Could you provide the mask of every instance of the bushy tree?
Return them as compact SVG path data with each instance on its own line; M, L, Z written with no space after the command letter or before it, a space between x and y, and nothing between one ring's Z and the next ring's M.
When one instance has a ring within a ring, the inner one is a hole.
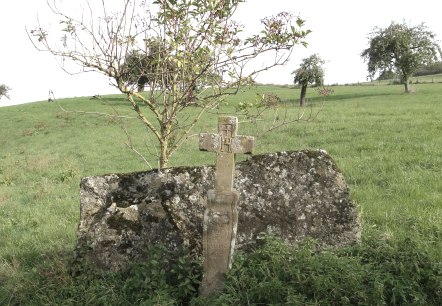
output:
M3 84L0 84L0 100L3 97L5 97L9 99L10 99L9 95L9 91L12 89L7 86Z
M109 77L114 85L127 96L130 107L137 113L138 117L157 140L159 145L159 168L166 168L170 158L189 136L194 125L205 112L216 107L223 97L237 93L240 88L252 83L258 73L286 63L295 45L304 44L309 31L302 29L304 21L298 17L285 12L262 19L262 27L255 35L244 37L241 26L231 18L242 0L160 0L148 1L124 0L122 9L114 14L109 12L104 1L101 11L89 6L78 19L61 11L55 4L50 7L61 20L62 30L54 36L40 24L27 33L39 50L48 51L65 62L70 60L80 65L81 69L97 71ZM272 61L255 69L247 68L253 61L270 52L277 54ZM190 105L198 107L184 116L179 114ZM146 84L151 89L143 95L136 91ZM61 35L62 43L58 47Z
M323 85L324 81L324 70L322 65L326 62L320 58L318 54L314 54L309 57L303 59L301 63L299 68L291 73L295 75L294 78L294 83L301 86L300 101L300 106L304 106L306 96L307 88L309 84L314 84L315 86L319 86Z
M390 26L384 29L376 27L369 35L369 47L362 52L361 57L368 62L368 67L369 77L373 78L376 73L391 70L395 70L400 77L405 87L405 92L410 93L409 83L414 72L420 67L424 65L430 65L437 61L441 56L441 49L435 39L435 34L428 30L424 23L416 26L410 26L405 23L398 23L392 22Z

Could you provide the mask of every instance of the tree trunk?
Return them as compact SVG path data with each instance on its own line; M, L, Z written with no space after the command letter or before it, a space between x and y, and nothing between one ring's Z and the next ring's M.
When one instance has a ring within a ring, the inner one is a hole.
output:
M405 93L411 93L411 89L409 83L409 79L406 79L404 82L405 89Z
M162 123L161 130L160 148L159 167L159 171L168 167L168 163L170 156L170 140L172 125L172 121L170 120Z
M305 104L305 101L307 89L307 85L302 85L301 89L300 100L300 105L302 108Z
M169 159L169 154L168 149L169 143L168 139L162 139L160 142L160 148L159 165L159 170L161 170L167 168Z

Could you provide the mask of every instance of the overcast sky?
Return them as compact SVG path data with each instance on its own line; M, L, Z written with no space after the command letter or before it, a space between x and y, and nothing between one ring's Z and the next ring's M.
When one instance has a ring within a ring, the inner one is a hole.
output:
M327 84L337 83L341 84L365 81L367 73L366 66L360 57L362 50L367 47L367 36L375 26L386 27L393 21L398 22L404 21L414 26L423 22L437 35L437 40L442 41L442 20L439 7L441 0L372 0L368 1L346 0L325 0L307 1L285 0L250 0L240 5L236 18L244 24L247 29L253 29L259 26L261 18L283 11L293 12L306 21L305 28L313 31L308 38L308 49L300 46L295 49L290 62L286 67L271 70L259 76L258 81L262 83L288 84L292 82L291 72L299 66L300 61L314 53L318 53L325 61L325 80ZM10 101L3 97L0 101L0 106L47 100L49 90L52 90L57 98L117 93L116 89L110 86L107 78L95 73L89 73L72 76L65 73L51 55L37 51L27 38L25 27L34 28L38 16L40 20L51 21L45 0L2 0L0 7L0 25L1 37L0 60L0 83L11 87ZM66 4L75 5L79 0L56 0ZM122 0L107 0L114 4ZM89 0L94 2L102 0Z

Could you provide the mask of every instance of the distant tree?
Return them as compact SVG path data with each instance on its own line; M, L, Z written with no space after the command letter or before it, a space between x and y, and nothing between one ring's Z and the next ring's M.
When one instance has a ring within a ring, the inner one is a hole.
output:
M148 1L125 0L121 2L122 8L117 12L110 12L105 1L88 2L79 18L72 17L72 12L65 13L57 6L61 1L48 1L54 14L61 19L59 32L54 36L40 24L28 33L36 48L42 51L47 51L60 58L67 68L70 61L78 64L82 71L96 71L109 77L113 85L127 97L128 103L141 121L154 136L159 146L158 154L159 168L166 168L170 158L192 134L192 129L206 111L216 108L225 96L236 94L239 89L252 83L257 74L287 62L295 45L306 44L305 39L310 31L301 29L305 22L298 17L286 12L262 19L262 25L255 35L245 38L240 24L231 18L242 0L152 0ZM273 59L250 70L250 64L268 53L276 53ZM144 94L135 91L147 84L151 90ZM89 5L97 2L103 5L101 9L93 8ZM190 112L182 112L191 105L196 108Z
M125 82L130 86L137 86L139 92L144 91L145 86L149 86L153 89L170 88L174 81L170 78L172 70L176 73L179 71L183 76L181 81L180 88L184 88L189 84L185 84L193 81L189 78L184 76L192 76L191 71L184 71L169 57L167 50L162 50L162 42L156 38L146 40L146 50L132 50L127 56L121 68L121 75ZM194 92L203 87L209 82L209 79L218 79L218 83L222 81L222 77L215 72L209 66L204 75L189 88L189 97L193 96ZM202 65L210 61L209 54L205 57L202 52L199 57L194 57L194 65ZM160 83L157 77L164 65L168 73L164 73Z
M390 70L385 70L380 73L377 79L378 81L383 80L388 80L396 78L396 73L393 71L389 69Z
M5 97L9 99L10 99L9 95L9 91L12 89L7 86L3 84L0 84L0 100L3 96Z
M361 57L368 62L368 67L369 77L373 78L376 73L388 70L395 70L405 87L405 92L410 93L409 83L414 72L420 67L424 65L430 65L438 60L441 56L441 49L435 39L435 35L423 24L416 26L410 26L404 23L400 24L392 22L390 26L384 29L376 27L369 35L369 47L362 52Z
M132 50L126 57L124 64L122 65L121 72L122 77L126 83L130 86L136 85L138 89L137 91L140 92L144 91L145 84L148 84L148 71L150 64L149 57L145 54L137 50Z
M307 88L309 84L314 84L315 86L319 86L323 85L324 81L324 70L321 66L326 62L320 58L318 54L314 54L309 57L304 59L303 60L298 69L291 73L295 75L294 78L294 83L301 86L300 101L300 106L304 106L306 96Z
M128 86L136 86L139 92L143 91L146 85L151 85L155 87L160 87L159 84L155 84L157 76L163 65L167 67L167 71L172 71L177 69L173 62L168 56L167 51L162 49L163 45L159 38L145 39L145 49L141 50L135 49L130 51L127 55L124 62L121 67L120 70L121 77ZM161 84L167 87L172 84L172 80L168 77L172 74L163 74L167 78L162 80Z

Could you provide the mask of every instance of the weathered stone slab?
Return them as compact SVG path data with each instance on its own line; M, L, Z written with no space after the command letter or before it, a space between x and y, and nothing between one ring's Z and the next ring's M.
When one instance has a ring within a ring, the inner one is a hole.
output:
M189 246L195 253L201 255L202 251L203 216L207 199L207 192L214 184L214 167L183 167L167 169L162 174L155 171L126 174L112 174L101 176L84 178L81 182L80 221L78 232L77 260L87 260L103 271L117 271L126 267L128 263L142 259L143 250L151 243L163 243L171 250L182 244ZM242 248L253 245L262 233L270 232L281 237L290 243L294 243L308 236L315 238L324 246L340 246L349 245L359 241L361 230L356 206L349 197L349 192L343 176L330 156L324 150L304 151L284 152L253 156L249 161L237 163L235 170L236 177L234 187L240 194L238 209L238 223L236 248ZM170 214L176 226L167 218L166 209Z

